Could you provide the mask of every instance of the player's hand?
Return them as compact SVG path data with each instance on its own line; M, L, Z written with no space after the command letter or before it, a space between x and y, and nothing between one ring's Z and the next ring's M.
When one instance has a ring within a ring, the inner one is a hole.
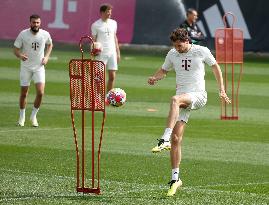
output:
M230 104L231 102L231 101L224 90L221 90L219 94L220 98L224 100L226 103Z
M20 53L20 58L22 61L26 61L28 58L28 56L26 54L22 53L21 55Z
M48 57L44 57L41 62L42 65L46 65L48 61Z
M92 48L91 55L96 56L100 55L101 51L102 50L98 49L94 48L93 50Z
M148 84L150 85L154 85L157 81L156 77L151 76L151 77L148 78Z

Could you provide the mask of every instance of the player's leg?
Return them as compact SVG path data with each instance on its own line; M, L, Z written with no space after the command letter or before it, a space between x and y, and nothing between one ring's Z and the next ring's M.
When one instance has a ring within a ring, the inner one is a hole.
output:
M107 92L114 88L115 81L116 77L116 72L118 69L116 54L114 54L110 56L109 57L107 61L107 63L108 77L107 88Z
M176 95L171 98L169 114L168 115L166 128L163 135L162 135L161 139L157 140L159 141L157 145L151 151L155 153L160 152L163 150L170 150L171 145L170 142L170 137L172 132L175 125L176 120L177 120L180 108L184 108L188 107L191 103L191 97L187 94L183 94L179 95Z
M45 83L37 83L35 84L36 92L36 97L34 102L34 106L35 108L39 108L41 106L43 95L44 97Z
M171 137L171 146L170 157L171 161L172 173L170 184L170 187L168 191L167 196L173 196L176 192L176 191L182 184L182 182L180 178L180 170L179 170L181 159L181 148L183 135L186 123L183 121L178 121L174 127Z
M114 88L115 81L116 77L116 71L114 70L109 70L108 73L108 78L107 87L107 91L109 91Z
M18 126L22 126L23 128L25 121L25 114L27 99L29 88L29 86L21 86L20 97L19 102L20 110L19 115L19 119L17 124Z
M36 91L36 95L35 99L34 104L30 118L33 127L38 127L39 125L37 119L37 114L39 110L40 106L42 102L42 99L44 94L45 84L43 83L36 83L35 85Z
M177 95L172 97L171 99L170 106L169 114L167 120L167 128L173 129L175 125L176 120L178 116L179 110L179 108L187 108L191 103L191 97L187 94L180 94L182 95Z
M172 172L172 176L170 184L170 188L168 191L167 196L173 196L176 192L177 188L179 188L182 184L182 182L179 175L180 171L180 169L179 171L182 154L181 156L181 147L182 141L185 125L188 121L190 115L191 109L199 109L205 105L207 100L207 96L206 92L199 92L195 93L189 93L186 95L190 95L191 101L190 105L186 108L181 110L179 114L178 120L173 130L171 140L172 142L170 155L171 159Z
M20 109L24 109L26 108L27 100L28 93L29 89L29 86L21 86L20 94L20 98L19 103Z
M34 127L38 127L39 125L37 119L37 114L39 110L40 106L42 102L43 94L44 96L45 84L45 70L42 66L42 68L35 72L33 76L33 79L35 83L36 95L35 99L34 104L30 118L31 123L32 121L32 126Z
M20 73L20 86L21 86L19 102L20 110L19 115L19 119L17 125L23 127L25 122L25 113L26 109L27 99L30 83L32 76L32 72L26 69L21 68Z

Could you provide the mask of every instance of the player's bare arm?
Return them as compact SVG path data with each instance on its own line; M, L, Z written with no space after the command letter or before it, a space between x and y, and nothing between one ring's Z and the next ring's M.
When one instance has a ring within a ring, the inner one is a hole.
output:
M26 54L22 53L20 49L16 47L14 47L14 53L16 56L17 57L23 61L25 61L29 58L28 57Z
M42 65L46 65L48 61L50 55L53 47L53 44L48 44L47 47L44 58L42 60Z
M118 39L115 33L115 41L117 56L117 62L120 62L120 58L121 58L119 46L118 41Z
M220 98L221 98L225 100L226 101L224 102L231 103L231 101L227 95L224 88L222 73L220 68L218 64L216 64L212 66L212 69L216 79L219 87L219 90L220 94L219 92Z
M154 75L149 77L148 79L148 83L149 85L153 85L159 80L163 79L166 75L166 74L169 72L163 69L161 67Z

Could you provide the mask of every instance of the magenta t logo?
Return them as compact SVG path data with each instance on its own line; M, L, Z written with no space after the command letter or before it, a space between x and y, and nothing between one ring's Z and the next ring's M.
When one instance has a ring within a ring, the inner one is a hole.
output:
M189 69L191 65L191 60L185 59L186 60L182 60L182 68L183 68L187 71L189 71L188 67Z
M114 7L113 12L113 16L118 23L118 38L121 43L131 43L133 38L136 6L136 0L58 0L32 0L20 1L23 2L28 2L26 7L18 4L18 0L0 0L0 17L9 16L11 12L16 14L16 18L10 18L7 22L4 18L0 18L0 39L14 39L17 37L19 30L29 26L25 18L29 15L29 11L33 11L41 16L43 20L42 28L50 32L53 38L53 41L76 43L80 39L82 35L90 35L90 25L95 21L100 18L99 9L101 2L108 2L112 3Z
M55 14L55 18L53 22L48 24L48 28L56 28L65 29L69 29L69 24L64 23L63 19L64 13L64 1L66 0L43 0L43 10L46 11L52 11L52 3L55 2L56 2L55 11L53 11ZM77 10L77 1L75 0L68 0L68 4L67 9L68 12L76 12Z

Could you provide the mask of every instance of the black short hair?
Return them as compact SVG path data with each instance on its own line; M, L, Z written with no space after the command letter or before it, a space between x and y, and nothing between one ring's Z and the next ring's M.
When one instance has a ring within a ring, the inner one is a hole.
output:
M112 5L108 4L102 4L100 7L100 12L107 12L105 11L110 10L114 7Z
M30 17L30 22L31 20L32 19L40 19L40 16L36 14L32 14Z
M189 15L193 13L193 12L197 12L194 8L190 8L188 9L187 10L186 15L188 16Z
M186 29L182 28L176 28L170 35L170 39L172 42L176 42L178 40L182 42L189 41L189 37L188 32Z

